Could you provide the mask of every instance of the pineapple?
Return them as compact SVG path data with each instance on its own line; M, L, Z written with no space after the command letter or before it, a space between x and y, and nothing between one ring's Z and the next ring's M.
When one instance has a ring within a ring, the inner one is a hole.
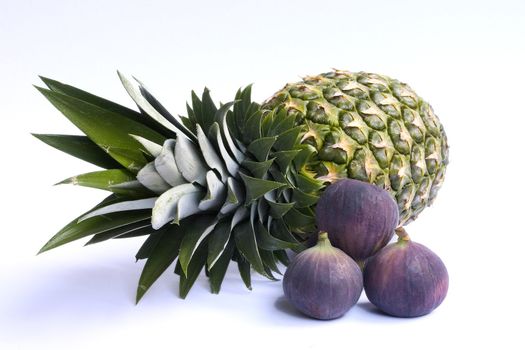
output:
M137 303L164 271L176 260L175 273L180 276L179 294L184 299L203 269L209 277L211 293L219 293L229 262L234 261L247 288L251 289L251 269L273 281L279 273L278 263L288 264L287 248L300 252L306 239L316 231L314 219L315 204L324 188L340 178L349 177L373 183L388 190L397 200L401 215L400 226L414 220L421 211L433 201L442 182L448 160L448 148L445 133L431 107L404 84L384 76L335 70L321 75L306 77L301 82L287 85L261 105L251 101L251 86L238 90L234 101L216 107L206 88L200 98L194 92L185 117L171 115L139 80L131 80L118 73L123 85L138 107L138 112L65 84L46 78L41 78L48 88L36 88L60 111L83 132L83 136L35 134L42 141L60 150L99 166L104 170L74 176L61 182L106 190L112 193L95 207L73 220L48 241L40 253L72 241L90 236L89 245L110 239L147 236L135 257L146 260L137 288Z

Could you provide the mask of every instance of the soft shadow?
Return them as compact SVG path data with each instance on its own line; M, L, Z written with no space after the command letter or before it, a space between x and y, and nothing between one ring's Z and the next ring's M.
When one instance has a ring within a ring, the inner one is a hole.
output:
M282 297L277 298L275 302L274 303L274 307L278 310L288 315L298 318L306 320L310 320L312 319L308 317L300 312L290 303L288 301L285 296L280 296Z

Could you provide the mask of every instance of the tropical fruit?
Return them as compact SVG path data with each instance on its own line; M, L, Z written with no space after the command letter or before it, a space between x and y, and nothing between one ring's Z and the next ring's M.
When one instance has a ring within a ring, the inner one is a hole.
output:
M279 271L277 262L288 263L286 249L302 250L304 241L317 232L315 221L315 206L323 190L334 181L348 177L372 183L390 192L396 199L401 215L399 224L403 225L414 219L434 198L442 183L448 158L448 148L444 131L429 105L421 99L405 84L376 74L333 71L287 85L262 105L251 101L251 86L238 90L234 101L216 106L206 88L200 98L194 92L185 117L170 114L142 83L119 74L125 88L138 107L134 110L54 80L42 78L48 89L38 88L49 101L80 129L83 135L35 135L39 139L60 150L104 168L99 171L74 176L61 182L107 190L113 193L92 209L72 221L45 244L41 252L90 235L90 244L113 238L148 236L135 257L147 260L140 278L137 296L138 301L160 275L175 261L175 271L180 277L180 296L185 297L203 268L209 278L212 292L218 293L230 261L235 261L247 287L251 288L251 269L273 280Z

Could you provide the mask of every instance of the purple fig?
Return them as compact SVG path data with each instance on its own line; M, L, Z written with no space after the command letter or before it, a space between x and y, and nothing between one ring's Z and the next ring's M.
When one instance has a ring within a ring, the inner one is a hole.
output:
M413 242L407 236L382 249L379 253L368 260L364 270L364 288L369 301L385 313L399 317L415 317L424 315L429 313L441 304L447 294L448 286L448 275L447 270L441 259L434 253L423 245Z
M337 318L345 314L351 307L357 303L363 288L363 280L362 273L358 265L345 253L331 245L326 232L321 232L316 245L303 251L296 256L289 265L283 277L283 287L286 298L300 311L310 317L325 320Z
M388 192L374 185L353 179L342 179L327 187L316 206L316 222L319 230L329 232L329 237L333 245L339 248L349 255L360 264L366 259L374 254L386 245L392 238L399 219L399 213L397 204Z

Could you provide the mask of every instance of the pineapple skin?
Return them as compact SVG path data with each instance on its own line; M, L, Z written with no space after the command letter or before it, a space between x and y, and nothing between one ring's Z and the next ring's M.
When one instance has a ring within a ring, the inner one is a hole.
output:
M390 192L397 202L400 213L399 226L403 226L416 219L419 214L435 200L437 193L443 182L448 161L448 148L447 138L442 125L429 104L421 98L406 84L383 75L362 72L354 73L338 70L304 78L300 82L289 84L277 92L262 105L263 114L272 112L276 114L285 110L287 114L295 116L297 125L303 125L304 129L300 139L301 143L316 148L314 153L300 171L301 175L329 184L339 179L347 177L372 183Z

